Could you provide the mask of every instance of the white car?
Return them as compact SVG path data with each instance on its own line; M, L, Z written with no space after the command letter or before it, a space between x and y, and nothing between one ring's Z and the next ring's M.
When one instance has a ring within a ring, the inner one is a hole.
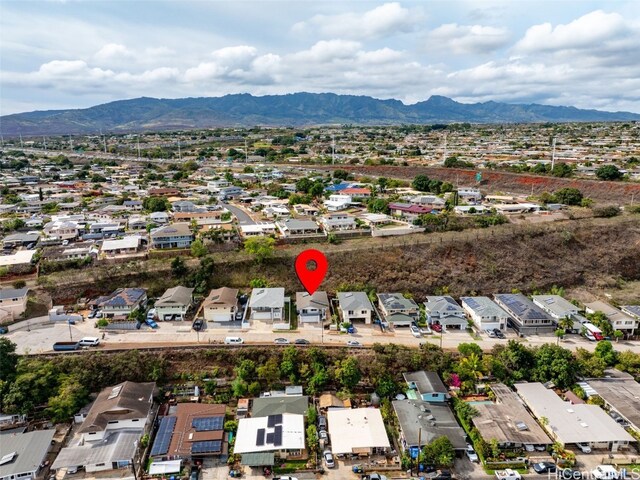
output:
M467 444L466 451L465 450L466 455L471 462L477 463L479 462L479 458L472 445Z
M274 339L274 344L283 345L287 345L290 343L288 339L284 338L278 338Z
M279 477L274 477L273 480L298 480L298 478L297 477L287 476L281 476Z
M491 338L495 338L496 336L495 332L491 329L485 329L485 333Z
M346 342L347 346L352 347L360 347L364 346L359 342L354 340L350 340Z
M534 445L530 444L524 444L524 447L527 452L534 452L535 450L535 449Z
M587 454L591 453L592 450L589 444L585 443L577 443L576 445L582 452L583 453Z
M414 337L419 338L422 336L418 327L414 325L411 325L410 328L411 333Z
M329 468L333 468L335 467L335 463L334 458L331 452L332 451L326 450L323 454L324 461L328 469Z

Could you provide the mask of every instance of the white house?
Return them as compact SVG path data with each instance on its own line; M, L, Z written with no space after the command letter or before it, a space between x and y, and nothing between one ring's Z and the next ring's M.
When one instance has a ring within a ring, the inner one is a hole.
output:
M489 298L484 296L478 297L460 297L462 307L477 328L481 330L494 329L505 331L507 327L507 322L510 315Z
M325 215L320 218L320 222L325 230L325 231L346 230L353 230L357 228L355 216L344 213L334 213L332 214Z
M347 195L333 194L335 195L330 195L329 199L324 201L324 205L328 211L337 211L346 209L351 205L352 201L351 196Z
M329 310L329 300L326 292L322 291L316 291L311 295L307 292L296 292L296 308L299 320L302 323L317 323L324 322L328 317L327 313Z
M52 445L55 429L49 429L47 430L38 430L22 433L9 433L1 436L0 445L0 480L34 480L38 475L44 466L48 452Z
M8 289L0 289L0 311L6 312L6 315L0 315L6 319L13 319L22 315L26 310L28 299L28 286L20 289L6 288Z
M187 313L193 302L193 293L194 289L181 286L176 286L165 291L163 295L157 300L154 306L156 310L158 319L163 320L175 319L178 320L184 320Z
M208 321L217 322L224 322L233 321L238 307L238 289L223 287L221 288L212 290L204 301L202 307L204 319Z
M274 323L279 323L283 321L285 317L284 307L285 301L284 293L285 289L281 287L276 288L254 288L249 301L250 319L255 320L270 321Z
M352 323L355 321L364 321L365 324L370 324L372 320L373 307L370 300L365 292L339 292L337 296L341 315L342 321Z

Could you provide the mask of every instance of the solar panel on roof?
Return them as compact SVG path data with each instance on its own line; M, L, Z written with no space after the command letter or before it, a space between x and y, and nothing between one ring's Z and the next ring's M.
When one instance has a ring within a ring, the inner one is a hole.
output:
M282 427L281 425L277 425L274 430L274 436L273 445L278 447L282 445Z
M271 428L275 426L275 425L279 425L283 423L283 418L282 414L276 414L274 415L269 415L267 419L267 427Z
M216 453L221 451L222 441L201 441L199 442L193 442L191 446L191 453L193 454L212 453Z
M275 435L274 432L271 432L266 434L266 443L272 445L274 444L274 439Z
M265 429L258 429L257 431L256 446L263 446L265 443Z
M196 431L208 431L223 430L224 416L217 416L215 417L207 417L197 418L192 420L192 427L194 427Z
M176 417L163 417L162 419L151 450L151 456L164 455L168 452L169 447L175 426L176 422Z

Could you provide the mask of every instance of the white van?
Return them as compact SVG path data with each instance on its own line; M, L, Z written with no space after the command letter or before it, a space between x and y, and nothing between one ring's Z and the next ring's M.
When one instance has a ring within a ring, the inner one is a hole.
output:
M97 337L84 337L79 341L79 345L82 346L88 346L86 347L94 346L98 346L101 340Z
M239 345L244 343L243 339L239 337L226 337L224 341L224 344L231 345Z

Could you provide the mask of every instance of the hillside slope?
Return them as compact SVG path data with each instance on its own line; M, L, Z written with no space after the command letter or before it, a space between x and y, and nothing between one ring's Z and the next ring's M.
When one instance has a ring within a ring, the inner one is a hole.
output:
M533 104L510 104L491 102L464 104L442 96L433 96L425 101L408 106L395 99L381 100L366 96L301 93L282 95L256 96L241 94L213 97L170 99L141 98L116 101L84 109L40 111L0 116L0 133L6 136L31 135L91 134L101 131L119 133L137 131L265 125L293 126L343 123L367 125L380 125L418 123L449 123L453 122L500 123L618 121L640 120L640 115L626 112L609 112Z

